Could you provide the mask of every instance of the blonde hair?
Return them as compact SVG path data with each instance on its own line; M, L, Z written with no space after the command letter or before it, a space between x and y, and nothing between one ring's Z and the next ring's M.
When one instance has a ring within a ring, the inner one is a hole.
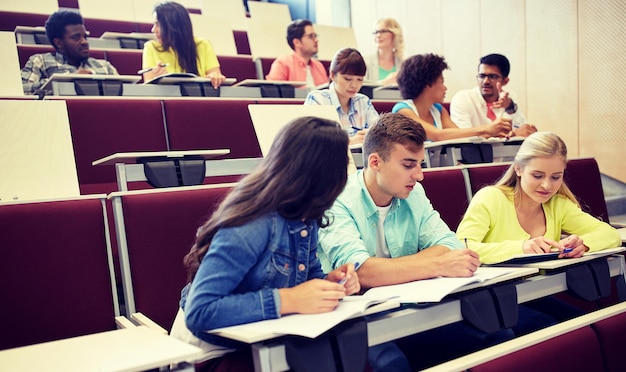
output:
M393 33L394 37L394 45L395 55L399 60L403 60L404 46L404 40L403 36L402 29L398 21L392 18L382 18L377 21L375 25L383 24Z
M529 136L524 140L517 153L513 163L496 183L495 186L505 192L512 188L516 203L519 201L521 190L519 179L516 173L516 168L522 170L527 166L530 161L536 158L543 158L555 156L560 156L566 165L567 161L567 147L563 140L555 134L550 132L535 132ZM573 201L576 205L580 206L579 202L564 181L557 192L558 195L562 195Z

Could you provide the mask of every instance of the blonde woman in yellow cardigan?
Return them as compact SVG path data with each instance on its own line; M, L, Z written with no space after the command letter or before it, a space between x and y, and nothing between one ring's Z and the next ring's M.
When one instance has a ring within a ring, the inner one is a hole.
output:
M609 225L582 211L575 197L564 182L563 177L566 165L567 149L561 138L551 132L536 132L528 137L521 146L512 165L495 185L486 187L478 191L472 200L457 230L457 237L462 240L467 239L469 248L478 252L482 263L495 263L523 253L533 254L557 250L561 252L559 257L579 257L588 251L594 251L621 246L621 239L619 233ZM561 233L568 235L561 239Z
M549 132L535 132L525 139L518 152L512 165L494 186L488 186L478 191L472 200L457 230L457 238L467 241L468 247L478 253L482 264L499 262L520 254L533 254L558 250L560 258L579 257L588 251L596 251L621 245L621 238L617 230L581 210L578 202L563 180L567 155L566 144L556 135ZM553 296L549 296L520 305L520 310L531 308L535 313L519 312L530 315L521 317L513 330L518 336L545 327L548 321L539 314L547 315L557 321L563 321L582 314L581 310ZM568 235L561 239L562 233Z

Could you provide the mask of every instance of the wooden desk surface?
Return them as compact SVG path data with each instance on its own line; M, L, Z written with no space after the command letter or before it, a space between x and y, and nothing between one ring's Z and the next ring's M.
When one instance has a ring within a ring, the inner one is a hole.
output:
M56 341L0 351L0 366L16 371L142 371L180 362L198 359L202 354L201 349L145 327L134 327Z

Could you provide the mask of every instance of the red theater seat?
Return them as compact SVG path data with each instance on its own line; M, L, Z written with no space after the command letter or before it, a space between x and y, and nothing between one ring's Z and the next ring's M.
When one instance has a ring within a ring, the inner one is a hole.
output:
M602 185L601 176L597 162L594 158L578 158L568 160L564 176L564 180L574 194L578 199L581 206L582 210L605 222L609 222L609 218Z
M509 372L536 371L604 371L604 364L599 343L594 332L588 325L575 330L501 357L470 369L471 372L498 372L505 371ZM566 352L573 350L579 350L583 349L579 352Z
M607 372L615 372L626 371L626 359L624 355L623 346L626 342L626 313L622 313L592 324L592 328L595 332L599 341Z
M257 79L256 65L250 56L218 56L222 73L224 76L237 79L237 81L242 81L248 79Z
M67 100L67 106L78 177L81 193L85 192L87 187L91 192L95 191L108 193L117 190L115 170L115 166L93 166L92 162L110 155L121 152L158 151L167 151L167 146L162 111L161 101L146 99L133 100L76 98Z
M196 231L210 216L219 203L233 186L234 185L214 185L180 189L135 191L112 194L116 225L119 232L118 243L124 276L123 282L127 313L141 312L169 331L172 326L179 304L181 290L187 282L187 274L183 264L183 258L189 251L195 240Z
M467 191L462 169L455 167L443 167L441 168L431 168L423 170L424 175L424 179L421 183L434 209L438 211L443 219L451 230L455 231L460 223L468 205L469 205Z
M482 188L486 186L494 184L504 173L509 167L510 163L491 163L476 165L471 165L466 167L468 173L471 190L472 195Z
M113 285L107 252L106 231L102 196L98 197L42 202L7 203L0 206L0 296L3 304L0 308L0 317L4 320L0 340L0 350L27 345L111 330L115 329L115 316L119 314L118 304L114 297Z
M119 74L124 75L137 75L137 73L142 67L142 50L124 49L118 50L107 50L105 55L107 60L117 69Z
M251 55L250 47L248 38L247 31L245 31L233 30L233 33L235 41L237 52L238 54L243 55Z

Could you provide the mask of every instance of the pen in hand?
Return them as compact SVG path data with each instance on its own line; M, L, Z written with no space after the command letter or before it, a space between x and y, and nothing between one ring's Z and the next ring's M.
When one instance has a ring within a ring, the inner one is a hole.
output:
M345 277L338 282L341 285L343 285L347 282L347 278ZM355 272L357 270L359 266L359 262L357 262L354 264L354 268Z
M151 71L157 67L156 65L155 67L151 67L147 68L137 71L137 74L141 75ZM166 64L161 64L157 66L159 67L165 67L169 65L168 63L164 63Z

